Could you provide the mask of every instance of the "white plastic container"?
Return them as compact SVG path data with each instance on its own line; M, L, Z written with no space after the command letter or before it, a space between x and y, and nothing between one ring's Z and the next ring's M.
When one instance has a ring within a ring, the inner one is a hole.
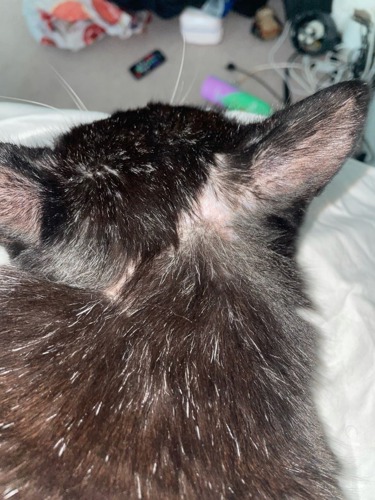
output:
M223 19L206 13L200 9L188 7L180 14L180 30L182 35L187 43L202 45L214 45L220 43L223 37Z

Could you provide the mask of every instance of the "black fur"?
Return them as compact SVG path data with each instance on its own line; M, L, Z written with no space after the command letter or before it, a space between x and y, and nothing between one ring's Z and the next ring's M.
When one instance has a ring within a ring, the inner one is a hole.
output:
M340 499L337 464L328 447L312 402L311 387L315 363L316 331L298 315L298 309L310 307L295 260L295 241L308 203L326 185L352 151L362 127L368 100L368 88L359 82L348 82L326 90L258 124L241 125L218 113L191 108L152 104L143 109L117 113L107 119L77 127L58 139L53 149L32 149L5 144L0 146L0 235L13 256L13 266L0 268L0 295L1 437L0 480L5 497L32 499L300 499Z

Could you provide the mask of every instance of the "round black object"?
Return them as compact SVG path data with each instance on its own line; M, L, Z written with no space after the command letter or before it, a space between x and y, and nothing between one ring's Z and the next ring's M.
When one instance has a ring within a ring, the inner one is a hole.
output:
M309 11L296 15L291 24L291 35L292 43L299 52L311 55L318 55L323 54L330 50L333 50L340 40L340 36L338 32L335 24L332 18L329 14L319 11Z

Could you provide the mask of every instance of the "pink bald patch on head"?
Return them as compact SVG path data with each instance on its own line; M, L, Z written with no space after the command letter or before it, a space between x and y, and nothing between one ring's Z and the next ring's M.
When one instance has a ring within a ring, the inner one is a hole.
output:
M114 300L118 299L125 285L127 284L134 274L136 267L136 262L129 262L126 268L121 275L119 275L115 281L104 290L105 295L110 299Z
M212 230L225 237L230 236L232 222L233 220L233 212L230 207L228 201L224 199L224 197L222 193L212 185L206 185L197 202L197 215L200 221L207 229Z
M220 237L226 240L232 240L234 237L233 225L234 213L231 203L221 188L217 173L212 169L210 173L210 177L195 202L190 213L183 216L180 222L180 237L184 239L193 232L201 232L210 233Z
M24 237L31 242L35 242L39 239L40 233L40 202L38 190L31 181L27 180L16 173L4 167L0 167L0 226L6 227L11 234L15 236L19 235Z

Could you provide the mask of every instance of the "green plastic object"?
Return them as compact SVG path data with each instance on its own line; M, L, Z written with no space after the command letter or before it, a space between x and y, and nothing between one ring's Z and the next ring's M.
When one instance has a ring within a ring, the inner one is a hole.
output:
M256 97L251 95L244 92L238 91L227 95L222 97L221 101L224 106L231 110L237 110L244 111L255 114L259 115L268 116L272 114L272 109L270 105L266 102Z
M209 76L205 78L201 87L201 96L206 100L222 106L230 110L238 110L264 116L269 116L272 112L272 108L268 103L257 97L248 93L242 91L229 83L214 76Z

